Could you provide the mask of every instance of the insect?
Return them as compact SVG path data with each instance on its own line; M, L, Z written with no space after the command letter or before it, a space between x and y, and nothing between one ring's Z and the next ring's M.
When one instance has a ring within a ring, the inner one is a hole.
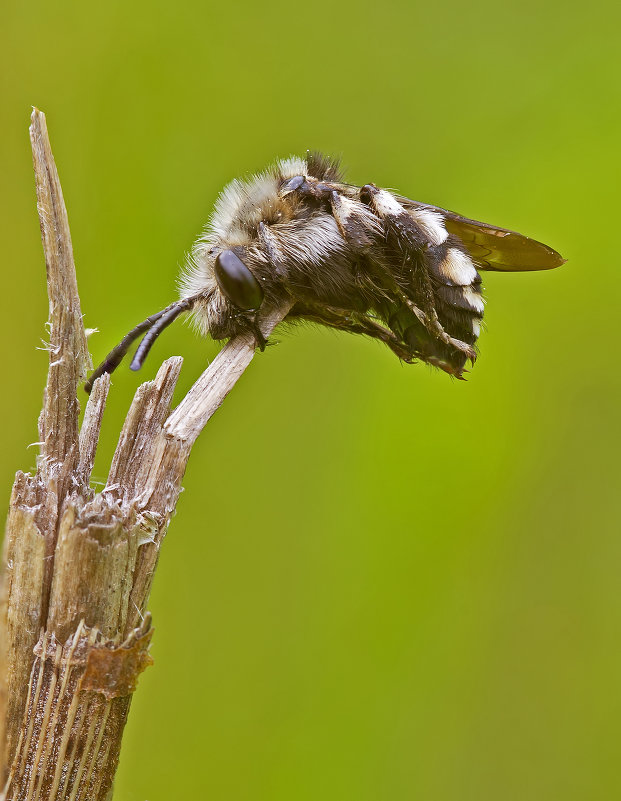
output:
M148 318L128 333L87 381L85 388L89 393L95 378L116 368L134 341L144 334L130 367L139 370L157 336L182 312L191 312L200 331L219 341L251 330L261 351L267 345L256 322L261 311L289 299L293 303L285 321L308 321L382 340L403 362L423 361L461 379L467 362L474 363L484 308L479 270L514 271L544 270L560 266L565 260L552 248L515 232L473 220L446 210L415 201L370 184L358 186L344 182L338 160L310 151L305 158L291 157L246 180L234 180L221 192L209 225L194 247L180 279L180 300Z

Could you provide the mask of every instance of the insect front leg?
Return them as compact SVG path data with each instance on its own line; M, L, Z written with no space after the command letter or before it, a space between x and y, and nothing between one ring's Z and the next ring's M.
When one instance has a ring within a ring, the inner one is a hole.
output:
M251 321L251 329L255 336L256 344L260 351L264 352L266 347L269 343L267 339L264 336L259 326L258 321L258 313L255 313Z
M228 339L237 335L251 333L255 339L256 346L262 353L269 343L261 331L259 324L259 311L251 313L242 311L238 311L228 317L229 323L223 330L219 331L209 330L214 339Z

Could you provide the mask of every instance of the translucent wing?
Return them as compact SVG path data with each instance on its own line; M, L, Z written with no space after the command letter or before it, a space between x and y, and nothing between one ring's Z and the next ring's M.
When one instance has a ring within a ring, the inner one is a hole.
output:
M531 271L551 269L562 265L565 261L557 251L542 243L513 231L470 219L444 209L427 204L419 203L406 198L398 198L405 208L428 210L442 215L447 230L461 240L479 269L499 271Z

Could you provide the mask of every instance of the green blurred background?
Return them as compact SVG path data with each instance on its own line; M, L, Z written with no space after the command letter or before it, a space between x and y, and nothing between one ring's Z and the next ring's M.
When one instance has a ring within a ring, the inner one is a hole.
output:
M309 147L342 154L351 180L398 188L404 194L529 234L559 249L570 262L550 274L486 274L488 305L479 361L466 384L421 366L407 367L374 342L309 328L284 334L280 345L259 356L202 436L192 455L177 513L164 547L152 598L155 666L143 675L127 728L115 796L118 801L158 801L170 798L311 801L498 801L619 798L621 628L619 506L618 240L621 122L618 4L549 2L317 2L309 3L34 2L4 4L0 58L2 89L0 235L3 269L2 358L6 377L0 410L7 423L0 460L3 515L16 468L31 468L47 356L39 350L47 307L27 129L31 103L45 111L69 212L83 306L96 362L137 321L174 300L176 271L227 180ZM179 394L187 389L219 348L178 324L159 340L140 378L150 378L167 355L185 355ZM102 480L138 377L124 366L115 376L95 473Z

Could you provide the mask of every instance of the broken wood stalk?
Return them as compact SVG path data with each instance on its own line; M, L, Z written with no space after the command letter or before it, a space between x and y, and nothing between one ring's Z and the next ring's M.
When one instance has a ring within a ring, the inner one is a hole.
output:
M96 380L79 429L78 388L91 366L80 305L68 221L59 179L50 147L44 114L34 109L30 130L49 299L49 368L39 426L40 451L35 476L18 471L13 488L6 529L0 603L0 789L0 801L58 800L97 801L110 798L125 724L138 675L152 662L148 652L152 631L147 604L162 541L176 504L190 451L199 434L254 357L254 335L239 336L227 344L173 412L169 408L183 359L171 358L162 365L155 379L139 386L121 432L105 488L96 494L89 484L110 380L107 374ZM289 302L265 314L259 324L265 337L288 314Z

